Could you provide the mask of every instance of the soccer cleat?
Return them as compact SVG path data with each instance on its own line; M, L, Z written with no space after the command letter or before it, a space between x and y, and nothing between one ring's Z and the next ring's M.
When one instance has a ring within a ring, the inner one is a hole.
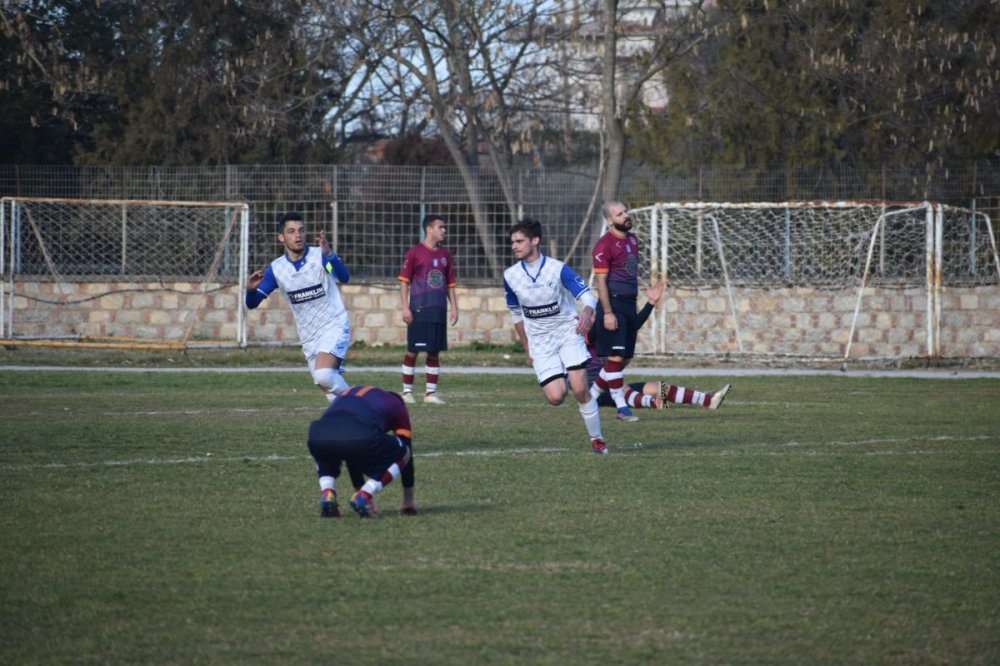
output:
M402 399L404 403L411 404L415 404L416 401L411 391L404 391L402 394Z
M438 396L436 392L429 392L424 396L423 402L429 404L445 404L445 402Z
M617 409L617 420L627 422L635 422L639 420L639 418L633 414L630 408L626 406Z
M320 506L321 512L321 517L332 518L338 518L341 516L337 502L337 495L335 490L331 489L324 489L321 494Z
M714 410L719 408L722 404L731 387L731 384L727 384L718 391L712 395L708 408Z
M592 438L591 441L592 449L595 454L602 455L608 455L608 449L603 439L599 438Z
M362 518L367 518L374 513L371 495L362 490L358 490L352 497L350 501L351 508Z

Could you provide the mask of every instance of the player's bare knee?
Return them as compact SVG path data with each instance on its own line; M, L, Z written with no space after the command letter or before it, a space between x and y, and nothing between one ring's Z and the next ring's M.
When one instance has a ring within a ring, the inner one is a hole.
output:
M558 406L564 403L565 399L565 394L561 395L552 395L546 394L546 397L550 405L554 406Z

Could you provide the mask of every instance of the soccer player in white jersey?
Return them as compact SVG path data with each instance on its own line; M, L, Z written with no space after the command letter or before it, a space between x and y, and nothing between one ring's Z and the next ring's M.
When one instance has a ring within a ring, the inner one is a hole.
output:
M349 271L336 253L332 251L325 239L325 231L318 232L318 246L307 246L303 217L300 213L288 212L279 220L277 240L285 247L285 253L276 259L263 271L257 270L249 276L245 301L248 309L254 309L276 289L280 289L291 308L302 347L315 383L330 401L349 386L342 376L342 367L350 342L349 318L336 282L347 283L350 278Z
M541 254L542 227L538 221L526 217L510 229L511 247L517 262L503 273L506 302L520 340L532 364L543 392L550 405L561 405L565 399L568 386L576 399L595 453L606 455L608 450L603 438L597 402L590 394L586 371L589 357L584 338L594 321L596 302L588 286L571 268L562 262ZM582 313L577 314L577 301L583 305Z

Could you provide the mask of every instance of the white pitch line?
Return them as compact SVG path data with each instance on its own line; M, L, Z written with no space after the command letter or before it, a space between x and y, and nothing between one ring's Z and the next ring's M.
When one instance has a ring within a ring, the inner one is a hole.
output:
M630 368L630 376L673 377L705 377L808 376L886 378L955 379L1000 379L1000 371L987 370L911 369L886 370L852 369L845 371L823 368L760 368L748 367L728 368L637 367ZM286 367L132 367L52 366L2 365L0 371L47 372L192 373L297 373L306 375L307 371L300 366ZM529 367L449 366L448 374L478 374L531 375L535 372ZM349 373L382 373L399 374L399 366L352 366L344 368Z
M86 462L64 463L56 462L31 465L2 465L0 469L7 470L52 469L81 468L108 467L120 467L142 465L162 465L189 464L209 462L259 462L292 460L306 457L308 456L284 456L276 454L265 456L244 456L222 457L208 453L203 456L192 456L176 458L161 458Z
M414 457L421 458L435 458L447 456L471 456L492 457L504 455L523 454L560 453L570 451L566 448L551 448L543 447L541 448L494 449L482 450L472 450L452 452L436 452L416 453Z
M759 450L709 449L694 451L688 450L657 452L680 457L732 457L771 456L778 457L791 455L812 456L840 456L843 452L807 450L792 451L787 447L836 447L913 442L971 442L997 440L997 436L985 435L962 436L934 435L921 437L873 439L868 440L819 442L791 442L775 446L786 447L782 450ZM83 462L59 462L32 464L10 464L0 465L0 471L13 471L37 469L75 469L105 467L120 467L144 465L163 465L194 464L210 462L269 462L311 459L308 455L216 456L210 452L200 456ZM466 457L491 457L517 455L558 454L576 451L568 448L555 447L523 448L419 452L414 455L418 458ZM873 456L934 455L948 452L934 449L859 451L860 455ZM612 451L639 450L644 448L641 442L611 446Z
M984 435L956 436L950 435L929 435L927 436L917 436L893 438L880 438L863 440L847 441L815 442L787 442L782 446L791 447L816 446L862 446L874 444L885 444L902 443L915 441L928 442L942 442L957 441L964 442L996 439L996 436Z

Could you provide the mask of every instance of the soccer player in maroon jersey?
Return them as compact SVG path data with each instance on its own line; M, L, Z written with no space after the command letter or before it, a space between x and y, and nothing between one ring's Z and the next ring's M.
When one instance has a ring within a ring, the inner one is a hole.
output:
M412 433L408 410L399 395L373 386L353 386L343 391L318 420L314 421L309 427L308 448L315 461L321 490L321 517L339 517L336 483L345 462L356 491L349 502L350 506L362 518L378 515L373 497L394 479L402 477L403 499L398 511L403 515L416 515L417 509L414 494L414 477L412 455Z
M624 367L633 356L638 328L637 315L639 241L631 232L632 223L626 206L617 200L604 203L603 209L608 230L595 244L592 255L595 284L598 296L598 307L594 328L592 333L598 355L606 360L601 374L617 407L617 419L624 421L638 421L626 403L624 391Z
M399 276L403 320L407 327L407 349L402 363L403 400L411 404L415 402L412 391L417 359L421 352L425 352L425 393L423 401L429 404L444 404L437 392L440 370L440 352L447 350L447 320L453 325L457 324L459 314L455 287L456 283L454 262L449 252L442 244L446 236L445 220L440 215L427 215L423 218L424 240L407 250Z

